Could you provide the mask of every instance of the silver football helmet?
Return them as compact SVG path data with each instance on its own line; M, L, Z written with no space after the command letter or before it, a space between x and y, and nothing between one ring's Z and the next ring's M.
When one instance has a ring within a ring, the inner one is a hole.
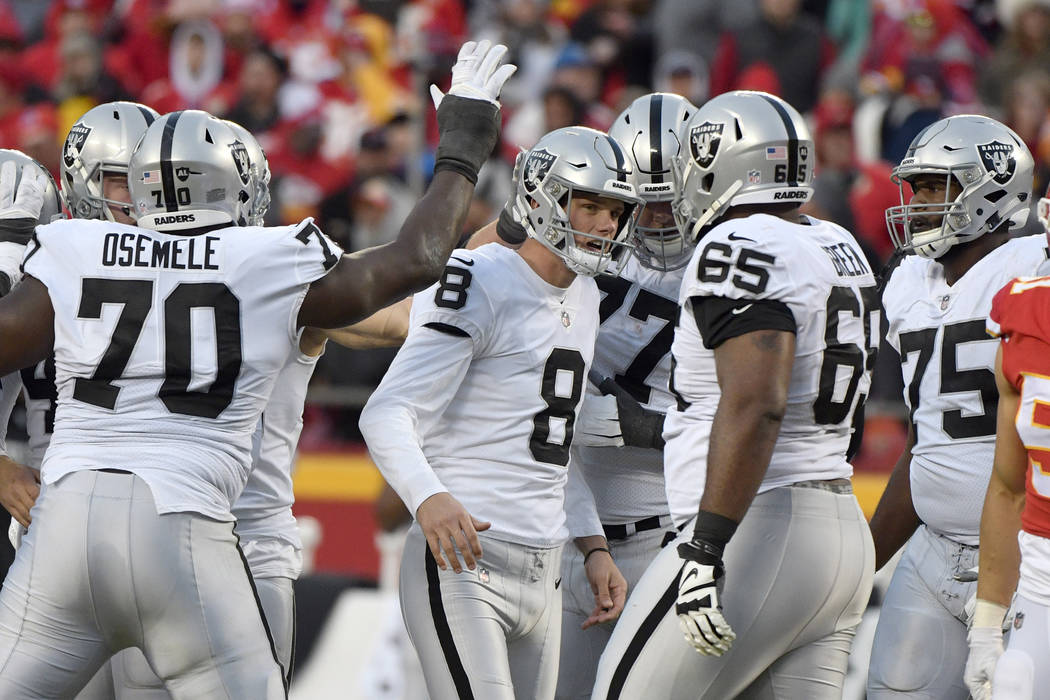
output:
M696 111L681 134L685 149L674 161L675 189L673 207L676 223L685 236L694 242L732 206L748 204L804 204L811 196L815 159L814 144L807 125L797 110L779 97L759 91L734 91L715 96Z
M40 163L21 151L13 149L0 149L0 166L10 161L14 162L17 174L16 179L12 186L11 193L16 193L21 179L23 167L30 164L34 165L46 175L47 184L44 192L42 206L36 222L41 226L63 216L62 205L57 187L49 171Z
M532 149L518 156L523 159L517 179L515 213L528 234L564 260L568 268L581 275L592 276L602 273L612 261L621 261L631 248L630 240L644 201L637 195L632 179L632 166L622 147L605 133L586 127L567 127L547 133ZM579 193L617 199L625 204L614 236L610 239L575 230L570 222L574 195Z
M144 105L131 102L110 102L92 108L75 122L68 133L63 146L61 163L62 197L72 216L78 218L114 220L109 204L120 206L130 211L130 203L108 200L103 197L103 173L126 174L131 153L146 130L159 116L156 111Z
M262 226L271 201L269 186L271 174L266 156L260 144L250 132L242 126L230 120L223 120L233 130L235 135L243 142L248 152L249 161L254 189L248 215L248 225Z
M139 226L160 231L168 231L224 224L247 225L255 185L252 180L250 160L246 146L226 123L201 110L185 110L165 114L149 127L131 156L128 174L130 192Z
M957 115L937 121L915 136L902 162L892 170L892 179L900 188L901 204L886 210L886 220L890 235L896 247L903 252L914 252L923 257L938 258L955 245L973 240L998 228L1005 222L1014 227L1021 227L1027 222L1033 180L1034 160L1028 148L1015 132L996 120L981 115ZM910 183L923 174L945 179L945 200L940 202L905 203L904 183ZM953 200L949 195L953 182L961 191Z
M608 133L623 146L630 156L634 167L636 189L647 204L634 234L634 254L643 266L659 271L670 271L684 266L690 259L693 246L674 224L670 206L673 196L672 159L682 152L679 135L697 108L685 98L675 94L658 92L639 97L619 115ZM644 218L663 215L669 226L643 226Z

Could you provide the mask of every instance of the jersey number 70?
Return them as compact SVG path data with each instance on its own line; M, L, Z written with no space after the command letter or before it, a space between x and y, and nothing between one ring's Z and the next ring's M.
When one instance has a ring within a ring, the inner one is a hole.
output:
M157 395L171 413L215 419L232 403L235 382L240 373L242 354L239 300L224 283L181 283L166 297L164 304L165 379ZM121 304L122 309L108 346L90 378L77 377L74 381L73 399L111 410L115 408L120 388L110 382L122 377L153 303L153 281L147 280L84 278L82 286L82 296L77 318L101 320L103 304ZM190 391L188 387L192 376L191 359L191 313L193 308L211 308L214 314L217 375L206 391Z

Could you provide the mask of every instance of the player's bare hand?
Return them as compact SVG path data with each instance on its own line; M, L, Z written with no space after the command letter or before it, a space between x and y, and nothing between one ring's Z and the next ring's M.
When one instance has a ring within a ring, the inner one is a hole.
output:
M595 625L616 620L624 609L627 592L627 583L610 554L605 551L597 551L588 558L585 564L585 572L595 597L595 608L581 626L583 630Z
M418 507L416 517L427 540L431 553L439 567L444 571L450 565L457 574L463 572L459 556L460 554L467 569L473 570L476 566L476 558L480 558L483 553L477 533L489 528L491 523L481 521L471 516L463 506L447 492L440 492L429 497Z
M39 477L36 471L14 461L5 455L0 455L0 503L23 527L28 527L31 521L30 511L39 493Z

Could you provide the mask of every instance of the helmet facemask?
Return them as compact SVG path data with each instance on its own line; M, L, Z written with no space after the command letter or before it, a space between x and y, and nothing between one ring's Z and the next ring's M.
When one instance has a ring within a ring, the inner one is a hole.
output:
M643 206L640 200L612 196L606 192L595 192L576 187L554 176L526 198L518 197L517 214L534 233L533 237L564 260L567 267L578 275L595 276L604 272L613 264L621 266L631 253L632 246L629 242ZM618 219L613 237L606 237L577 230L571 225L573 207L582 206L588 198L600 198L619 199L625 206Z
M898 250L932 259L939 258L955 245L972 241L987 233L1006 228L1023 226L1028 218L1034 162L1028 149L1016 134L1003 124L982 115L957 115L935 122L915 137L905 157L893 171L892 178L900 192L900 205L886 209L886 221L890 236ZM914 194L907 202L904 183L911 185L911 190L924 189L931 178L944 184L944 199L934 202L916 202Z
M642 265L650 269L662 272L672 271L681 268L690 261L694 245L688 244L676 224L670 197L652 201L647 201L645 209L639 218L639 223L635 228L634 241L634 254ZM666 226L643 226L640 222L647 214L651 216L664 213L672 225Z

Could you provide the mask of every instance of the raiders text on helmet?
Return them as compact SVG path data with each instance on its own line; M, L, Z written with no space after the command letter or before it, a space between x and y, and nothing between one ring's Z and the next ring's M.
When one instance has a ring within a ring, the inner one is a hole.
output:
M815 163L813 142L806 124L797 110L780 98L770 94L756 91L735 91L716 96L697 110L679 135L688 148L674 160L675 192L673 208L678 227L686 237L694 241L732 206L748 204L766 204L805 203L812 194L812 180Z
M937 259L954 245L972 240L997 229L1006 222L1012 227L1024 226L1028 218L1034 166L1033 158L1026 145L1012 130L994 119L978 115L957 115L935 122L917 135L910 145L905 157L892 173L893 180L900 188L901 204L887 209L886 220L890 235L898 249ZM923 174L944 180L945 202L906 203L904 183L912 183ZM948 195L951 183L956 183L962 192L952 201Z
M516 188L515 216L521 221L528 234L563 259L568 267L578 274L592 276L603 272L611 261L618 259L631 248L629 243L643 202L636 194L631 178L632 166L621 145L603 132L584 127L568 127L549 132L529 151L519 156L524 158ZM574 230L570 224L569 213L575 193L591 194L622 200L625 206L612 242ZM577 243L576 236L592 238L601 244L593 248Z
M71 128L63 145L61 164L62 197L72 216L79 218L114 220L108 204L118 205L131 211L128 203L104 200L102 178L104 173L126 174L131 153L146 130L159 116L156 111L144 105L130 102L110 102L95 107L84 114Z
M38 225L47 224L62 214L62 206L58 189L51 175L45 167L37 161L19 150L9 149L0 149L0 165L13 160L17 168L17 176L13 186L12 192L17 192L18 186L21 180L23 167L30 164L34 165L46 175L47 183L43 199L43 205L37 220Z
M668 93L653 93L638 98L619 115L608 133L622 145L630 156L634 167L634 180L638 193L650 207L655 203L672 201L673 197L672 160L683 151L679 135L697 108L682 96ZM640 263L649 268L664 271L680 268L688 262L693 247L678 230L677 226L645 227L638 225L634 238L634 252Z
M256 186L247 147L227 123L199 110L186 110L166 114L151 125L131 157L128 178L133 203L139 226L161 231L210 226L218 224L247 225Z

